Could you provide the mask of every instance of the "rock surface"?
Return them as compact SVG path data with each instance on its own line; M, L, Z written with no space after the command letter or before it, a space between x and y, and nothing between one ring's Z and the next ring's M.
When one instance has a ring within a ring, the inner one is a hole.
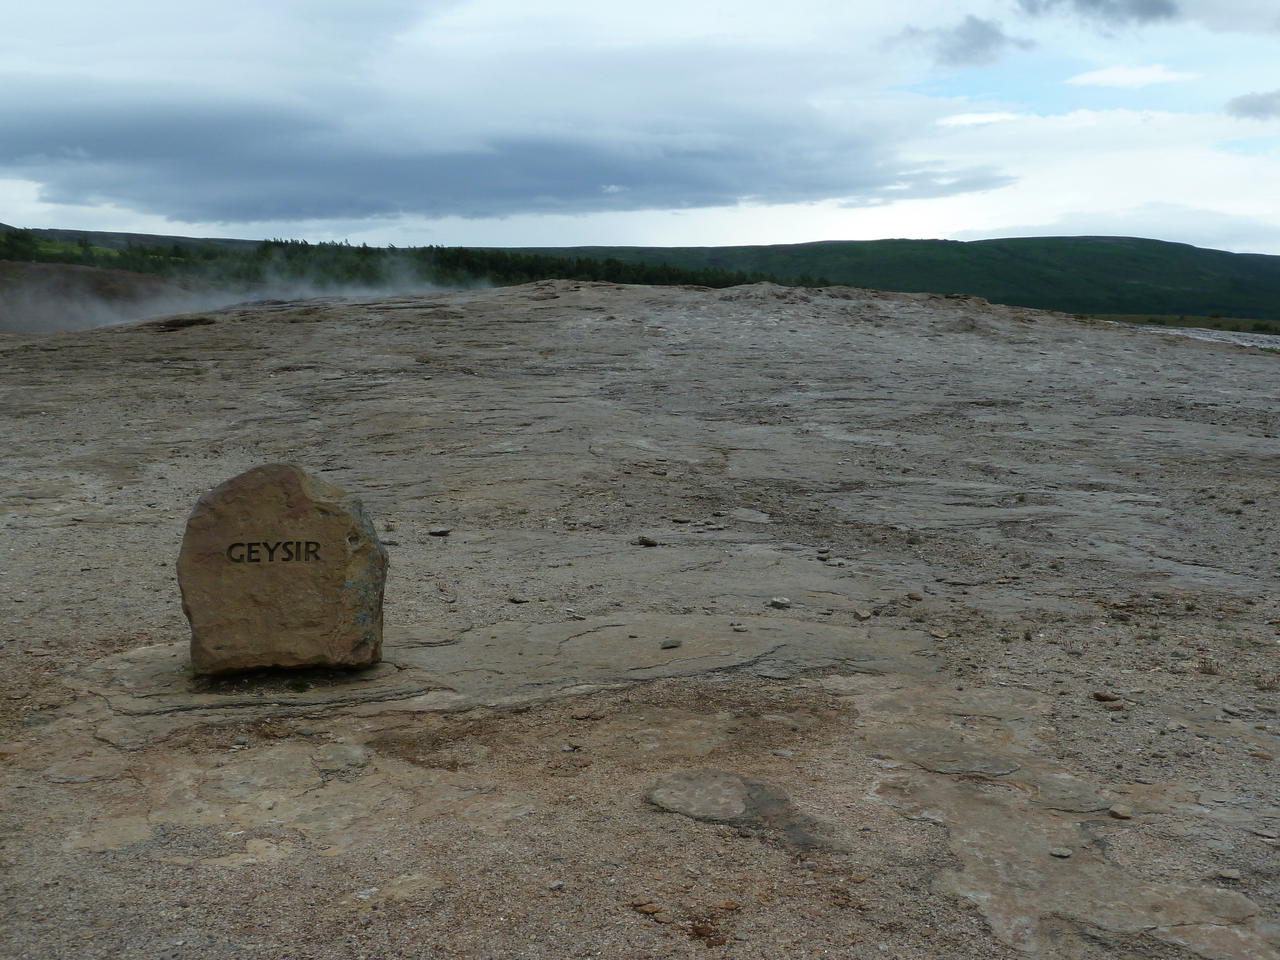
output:
M800 812L782 789L761 781L720 770L699 770L678 772L655 784L647 794L649 801L662 809L694 819L715 823L729 823L744 829L752 828L778 834L785 843L798 849L835 848L834 844L822 837L822 826L817 820Z
M800 291L762 285L720 290L546 283L414 296L248 304L170 321L39 338L0 338L0 429L14 482L0 489L0 604L0 956L270 958L570 956L819 960L1275 960L1280 941L1277 671L1279 647L1276 354L975 302L840 288ZM361 495L394 540L383 662L368 670L265 672L192 679L171 556L197 493L254 463L297 460ZM701 769L773 786L821 844L804 848L773 822L694 820L643 800L656 782Z
M251 469L227 481L200 498L188 521L177 565L183 609L191 625L191 662L197 674L219 674L269 667L365 667L380 661L382 641L382 606L388 558L360 501L337 487L313 477L296 464L270 464Z

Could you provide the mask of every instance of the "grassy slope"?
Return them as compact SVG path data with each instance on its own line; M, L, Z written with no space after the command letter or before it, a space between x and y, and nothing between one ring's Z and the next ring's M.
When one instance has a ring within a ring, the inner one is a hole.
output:
M666 262L683 267L715 266L726 269L762 271L793 278L805 274L834 282L887 290L974 294L996 302L1080 313L1215 314L1280 320L1280 256L1231 253L1147 239L1098 237L1014 238L971 242L928 240L837 241L777 246L682 248L603 247L543 248L536 252L569 256L614 257L622 261Z

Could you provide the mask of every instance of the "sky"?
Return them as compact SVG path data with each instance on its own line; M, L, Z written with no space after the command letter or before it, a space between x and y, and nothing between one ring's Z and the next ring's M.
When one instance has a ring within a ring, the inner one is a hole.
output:
M404 246L729 245L906 237L968 240L1010 236L1110 235L1143 236L1229 250L1280 254L1280 2L1265 0L659 0L625 4L594 0L64 0L56 4L0 0L0 222L22 226L251 238L286 237Z

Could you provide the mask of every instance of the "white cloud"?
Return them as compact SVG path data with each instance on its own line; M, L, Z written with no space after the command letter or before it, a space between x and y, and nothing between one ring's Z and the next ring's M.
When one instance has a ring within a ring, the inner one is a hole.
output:
M1199 78L1199 74L1172 71L1160 64L1150 66L1130 67L1119 66L1100 69L1070 77L1066 82L1073 85L1136 88L1141 88L1155 84L1193 80Z
M1002 226L996 231L972 230L958 232L953 239L972 240L1012 237L1077 236L1129 236L1191 243L1196 246L1245 252L1280 252L1280 226L1270 219L1229 214L1188 204L1149 202L1115 209L1082 211L1063 216L1053 221L1028 225Z
M984 113L968 113L956 114L942 118L937 121L938 126L949 127L977 126L1021 119L1025 115L1011 112L986 112Z
M1280 222L1280 164L1274 156L1232 152L1225 144L1257 133L1256 123L1212 113L1183 114L1166 111L1082 110L1060 115L1026 116L1016 121L944 128L905 151L907 157L946 148L953 163L976 165L997 163L1014 178L1014 184L985 194L944 198L929 205L933 234L960 238L997 237L1019 232L1100 234L1121 233L1266 253L1280 253L1280 232L1268 225ZM1125 211L1120 219L1106 212Z

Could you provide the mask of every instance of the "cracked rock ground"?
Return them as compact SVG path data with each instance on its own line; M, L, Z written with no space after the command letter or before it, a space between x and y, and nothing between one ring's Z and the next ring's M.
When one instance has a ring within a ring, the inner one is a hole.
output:
M960 298L752 286L719 291L557 282L494 290L247 304L200 315L207 320L0 339L6 484L0 494L5 612L0 660L0 955L17 958L993 958L1273 960L1280 951L1280 624L1275 476L1280 459L1277 352L1166 336ZM192 678L173 567L187 514L200 492L256 464L294 460L363 499L390 553L384 662L369 670Z

